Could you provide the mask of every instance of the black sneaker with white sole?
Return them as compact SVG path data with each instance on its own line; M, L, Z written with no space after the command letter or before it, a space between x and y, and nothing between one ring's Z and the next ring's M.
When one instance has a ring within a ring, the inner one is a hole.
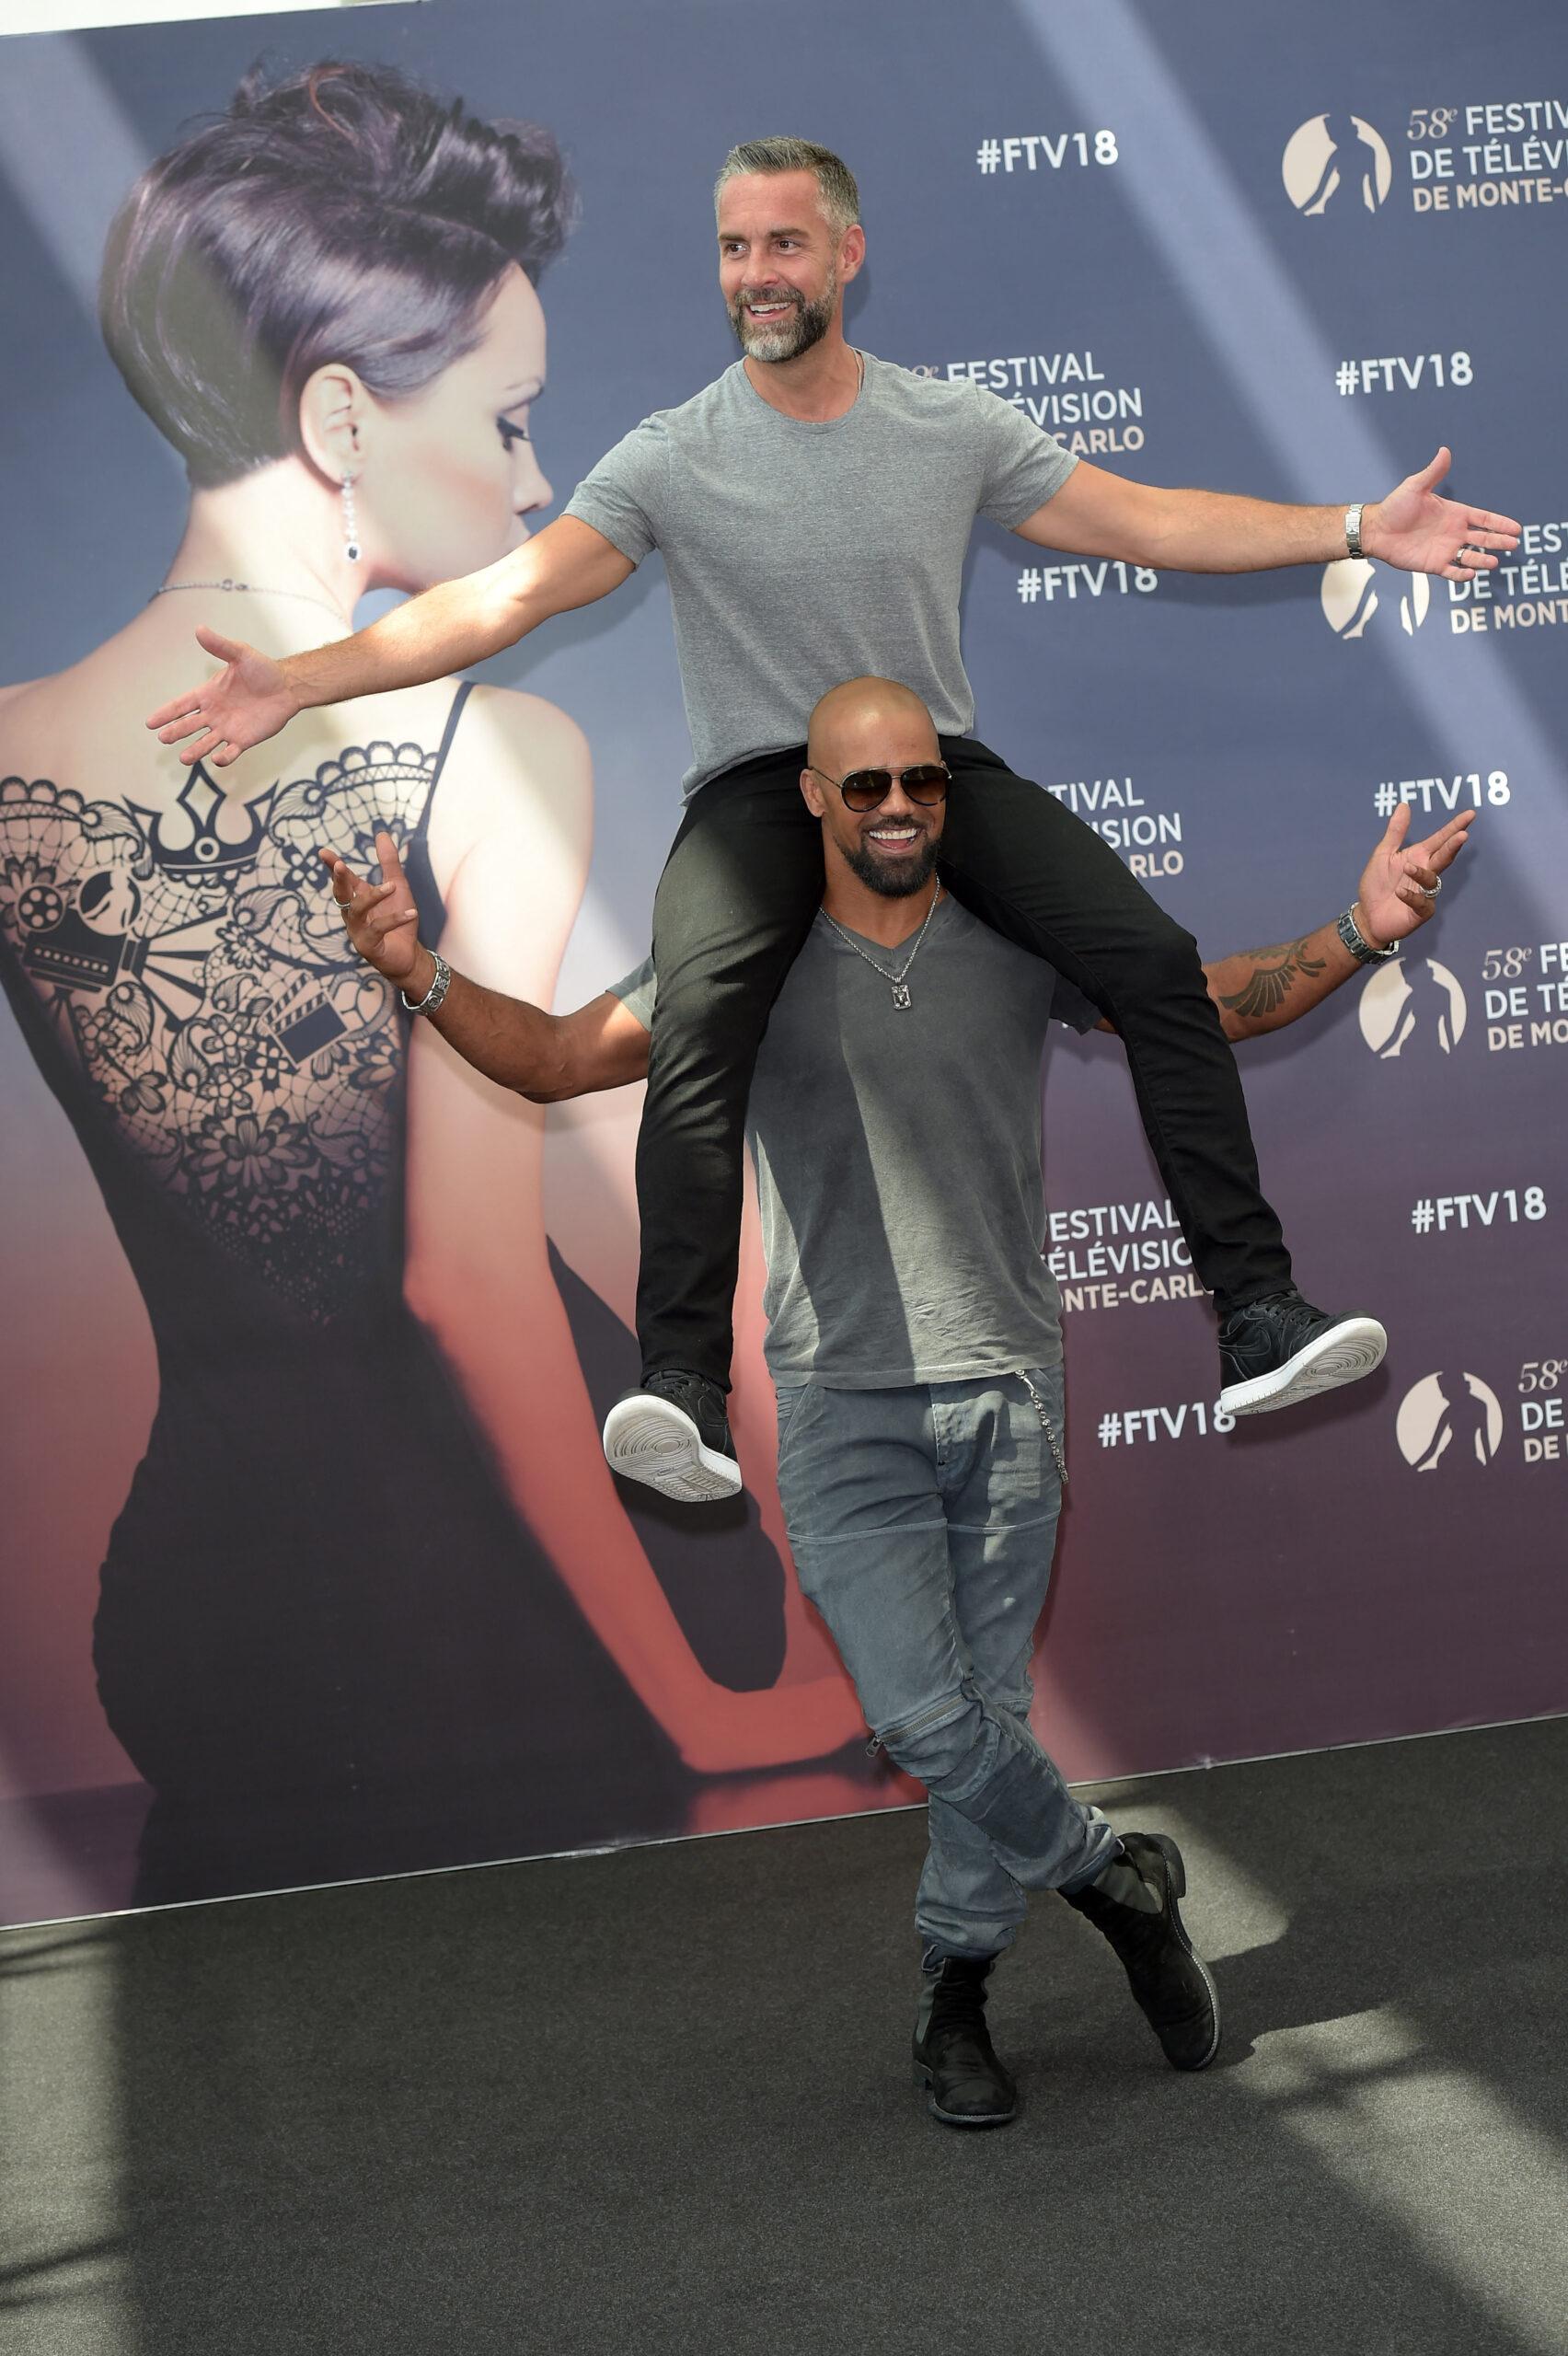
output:
M613 1471L679 1501L699 1503L735 1496L743 1486L721 1389L716 1383L695 1373L667 1369L648 1376L640 1388L627 1394L609 1411L603 1436L605 1457Z
M1294 1287L1250 1302L1224 1316L1219 1331L1222 1385L1218 1406L1232 1416L1276 1410L1369 1374L1380 1364L1387 1349L1387 1332L1377 1320L1361 1314L1335 1318L1311 1306Z
M1220 2042L1218 1993L1207 1965L1194 1952L1181 1919L1178 1901L1186 1889L1184 1865L1177 1843L1168 1835L1132 1832L1121 1837L1120 1853L1091 1885L1063 1897L1104 1935L1124 1967L1134 1996L1154 2029L1171 2067L1184 2071L1201 2070L1213 2060Z

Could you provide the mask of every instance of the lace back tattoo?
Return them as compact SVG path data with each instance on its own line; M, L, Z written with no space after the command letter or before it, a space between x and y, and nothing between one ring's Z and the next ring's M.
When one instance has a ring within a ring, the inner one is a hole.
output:
M386 828L403 853L422 836L432 792L452 736L461 695L439 751L382 742L346 749L304 781L278 781L244 803L225 795L198 762L172 807L159 812L15 777L0 781L0 934L80 1076L91 1107L133 1159L210 1238L312 1318L330 1315L357 1278L369 1278L400 1148L405 1030L392 987L359 961L344 935L317 846L339 846L360 873L375 870L375 833Z

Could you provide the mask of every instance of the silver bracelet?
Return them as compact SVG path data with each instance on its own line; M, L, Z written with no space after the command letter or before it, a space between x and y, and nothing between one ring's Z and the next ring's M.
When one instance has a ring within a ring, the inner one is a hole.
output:
M1343 527L1348 557L1354 560L1361 560L1364 554L1361 538L1363 504L1358 502L1347 508L1344 515Z
M421 1001L412 1001L403 990L399 992L402 1005L409 1013L431 1015L440 1009L451 986L452 971L439 953L432 950L432 954L435 971L430 988Z
M1381 949L1375 947L1363 934L1355 920L1355 903L1338 918L1336 930L1344 946L1358 964L1387 961L1398 955L1398 943L1390 943Z

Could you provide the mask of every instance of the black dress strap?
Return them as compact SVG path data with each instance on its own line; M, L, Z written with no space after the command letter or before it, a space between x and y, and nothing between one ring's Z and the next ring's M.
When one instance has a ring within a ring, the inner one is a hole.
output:
M421 935L427 946L438 946L445 923L445 907L431 866L428 845L428 829L431 809L465 705L475 683L464 679L456 687L435 758L428 792L404 849L404 866L420 919Z
M436 756L432 780L432 796L440 781L464 708L475 684L469 680L462 680L457 685ZM427 798L426 808L427 814L430 805Z

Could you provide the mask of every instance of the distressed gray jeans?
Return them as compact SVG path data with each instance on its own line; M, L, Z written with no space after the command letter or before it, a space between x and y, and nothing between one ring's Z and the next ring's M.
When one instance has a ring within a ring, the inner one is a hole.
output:
M1093 1879L1107 1861L1115 1837L1101 1813L1075 1800L1028 1726L1033 1631L1045 1600L1061 1497L1064 1391L1060 1366L974 1380L877 1390L834 1390L813 1384L778 1386L778 1485L800 1585L827 1621L878 1746L928 1791L928 1847L917 1899L916 1927L928 1957L996 1953L1012 1943L1032 1888L1075 1888Z

